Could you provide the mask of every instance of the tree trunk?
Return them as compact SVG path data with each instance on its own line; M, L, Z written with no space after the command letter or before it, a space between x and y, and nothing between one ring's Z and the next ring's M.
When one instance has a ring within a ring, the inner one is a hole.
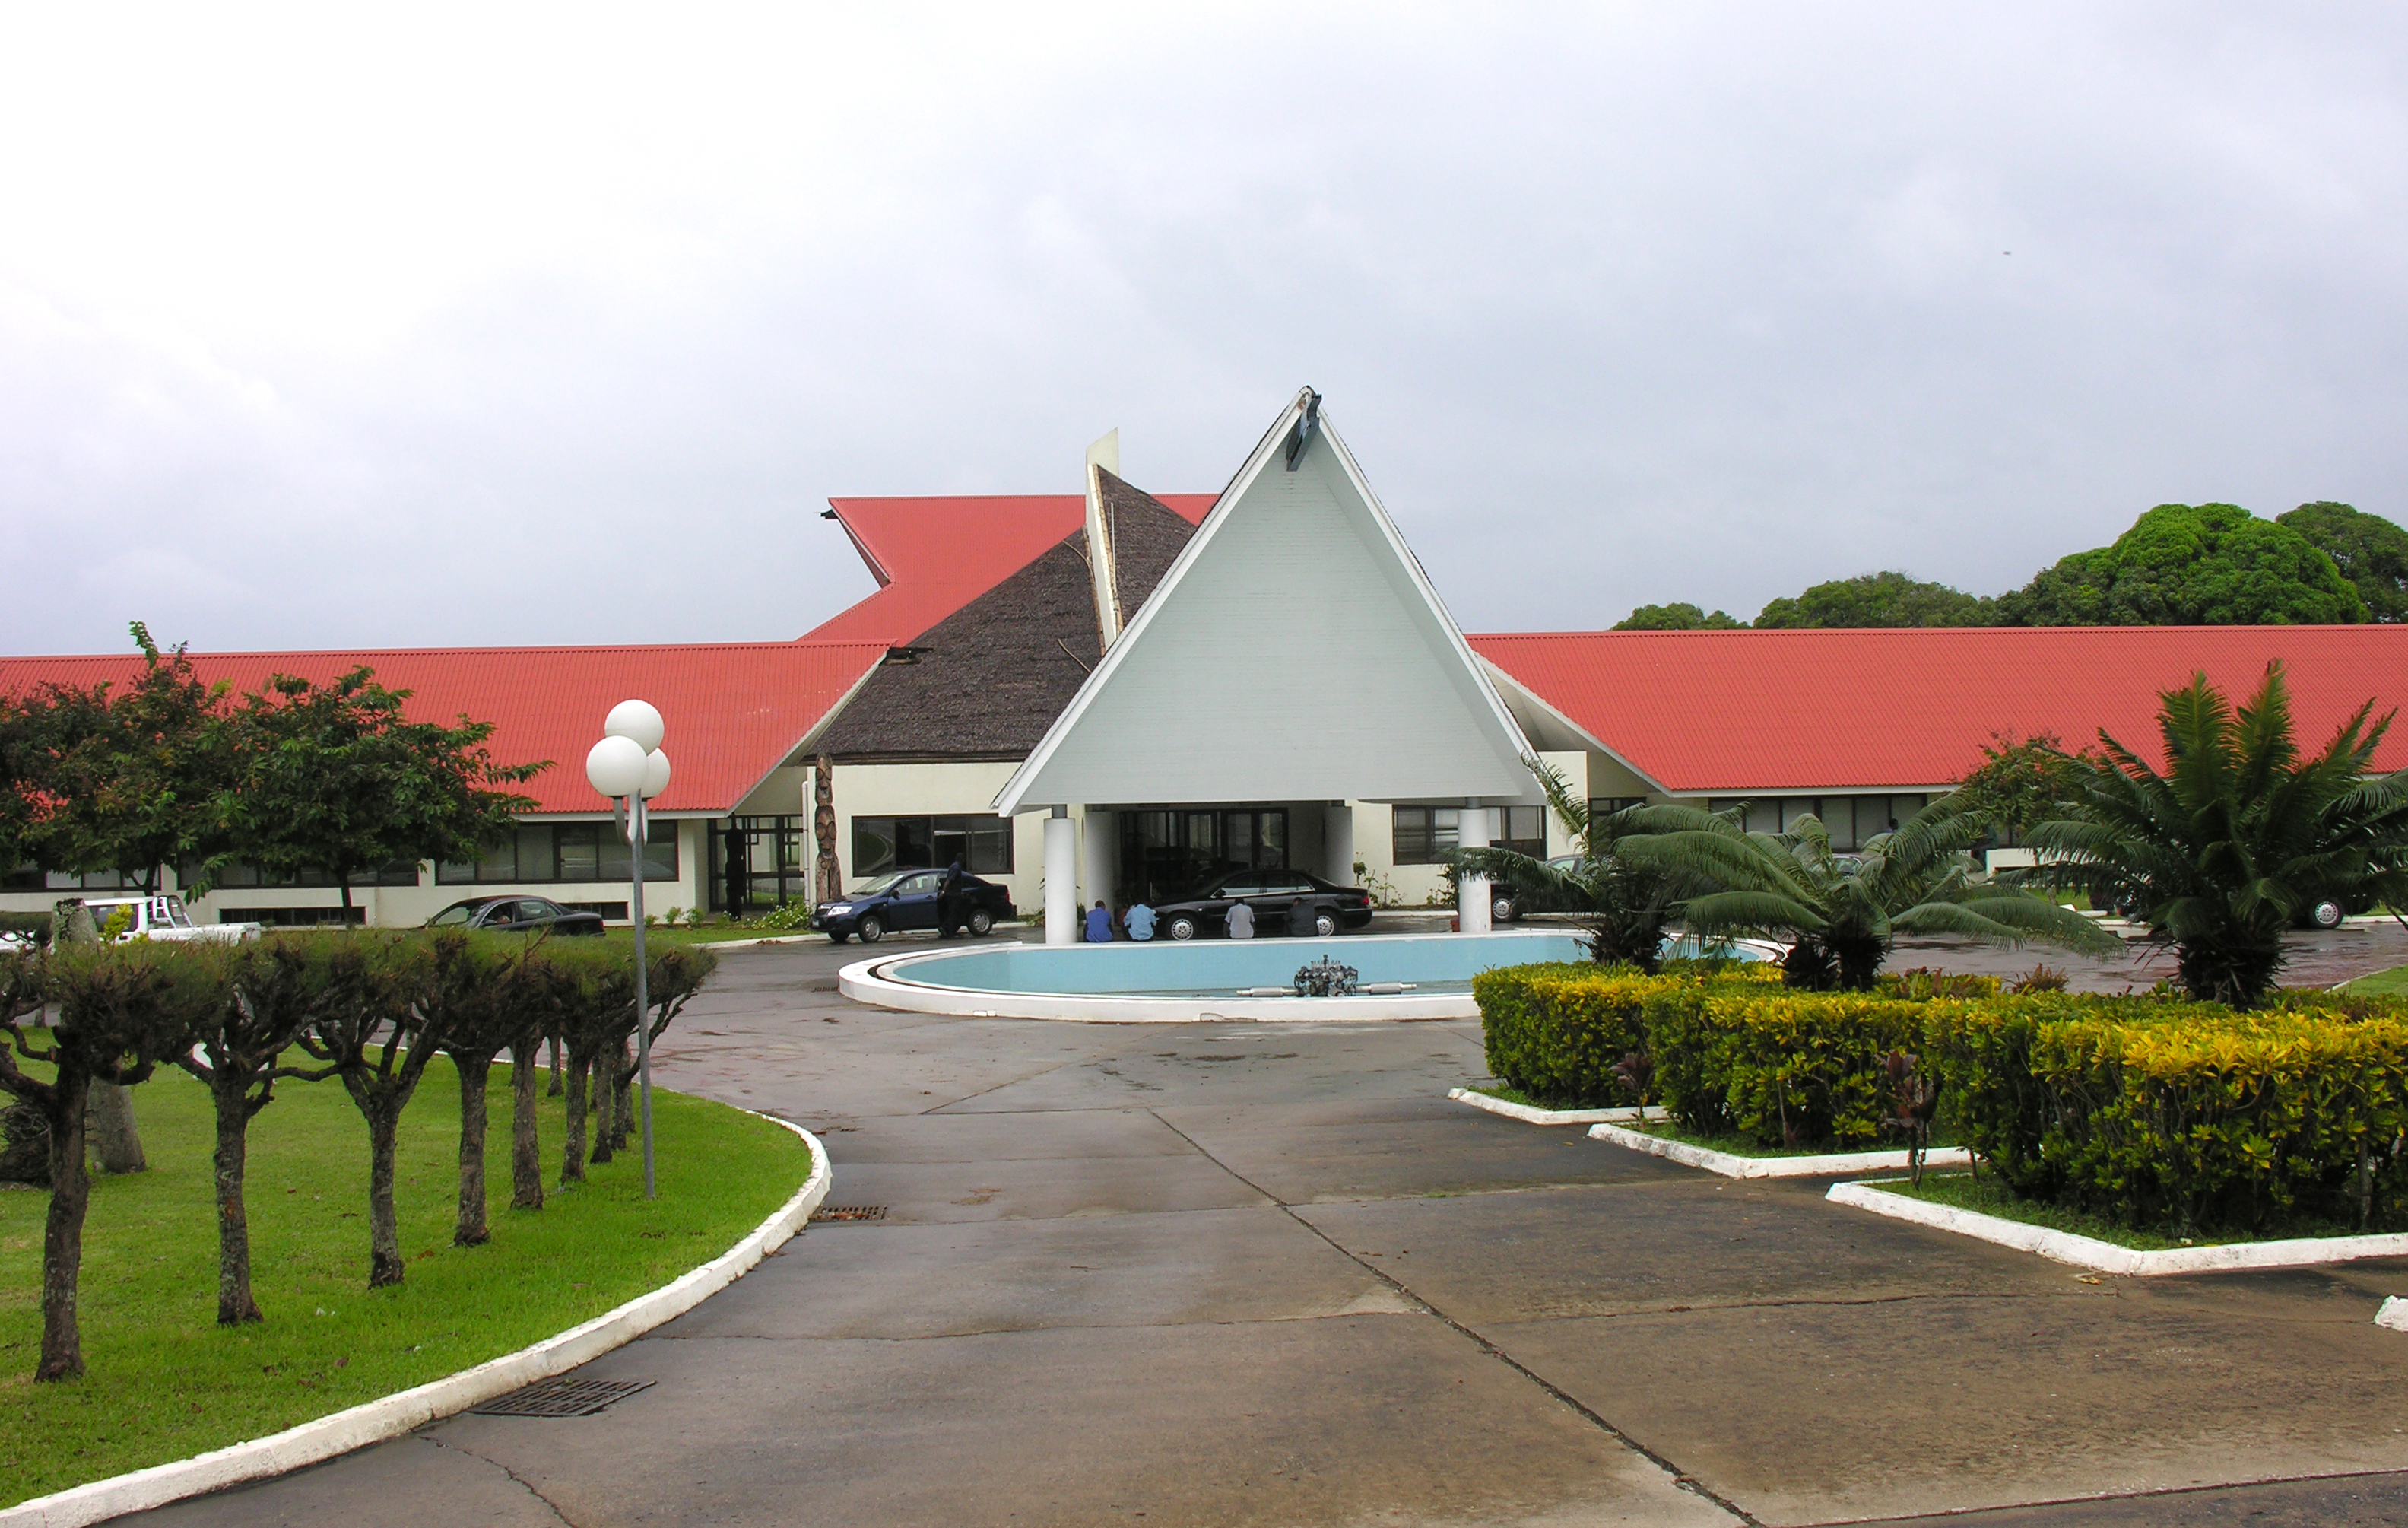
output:
M541 1209L543 1203L538 1126L538 1080L541 1072L541 1047L520 1045L512 1048L512 1209Z
M131 1103L130 1088L97 1079L91 1084L86 1103L85 1129L88 1147L104 1171L113 1175L146 1171L147 1165Z
M347 929L351 923L351 915L353 905L349 873L347 870L337 873L337 877L340 890L340 906L342 910L342 923Z
M51 1166L50 1197L46 1222L43 1270L43 1333L36 1380L51 1381L79 1377L83 1373L77 1309L82 1232L88 1206L90 1180L85 1161L84 1114L86 1080L70 1070L58 1078L59 1106L51 1114Z
M638 1070L634 1060L623 1047L616 1056L616 1080L613 1122L614 1146L621 1150L629 1146L635 1117L633 1091Z
M547 1045L549 1056L550 1081L547 1097L561 1097L564 1091L562 1043L556 1035L549 1039Z
M247 1128L250 1117L248 1078L232 1076L230 1068L222 1063L210 1080L216 1118L216 1144L213 1157L220 1234L218 1323L232 1326L264 1319L253 1297L244 1186L247 1159Z
M617 1094L615 1075L612 1061L616 1047L605 1045L596 1052L591 1063L590 1100L595 1117L594 1141L590 1160L596 1164L608 1163L614 1159L616 1135L614 1114Z
M452 1059L459 1074L461 1122L459 1147L459 1197L453 1245L460 1247L479 1247L489 1239L486 1210L485 1151L487 1132L487 1083L492 1059L489 1054L454 1054Z
M398 1243L394 1196L398 1111L380 1103L368 1117L371 1146L370 1209L371 1230L371 1264L368 1287L374 1289L396 1285L403 1282L405 1267Z
M570 1067L566 1074L565 1146L561 1179L563 1186L584 1181L587 1118L586 1085L588 1067L580 1062Z

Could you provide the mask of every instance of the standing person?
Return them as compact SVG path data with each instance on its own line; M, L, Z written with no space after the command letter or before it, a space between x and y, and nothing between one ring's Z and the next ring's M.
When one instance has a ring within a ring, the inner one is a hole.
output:
M961 911L963 872L960 860L957 857L947 869L938 893L936 908L939 936L948 940L955 936L963 920Z
M1154 937L1156 914L1149 905L1140 901L1128 908L1125 919L1125 925L1129 940L1139 942L1150 941Z
M1226 915L1227 931L1231 939L1252 939L1254 931L1254 909L1242 900L1232 901Z
M1111 915L1105 901L1099 899L1085 916L1085 940L1092 943L1110 943L1112 939Z

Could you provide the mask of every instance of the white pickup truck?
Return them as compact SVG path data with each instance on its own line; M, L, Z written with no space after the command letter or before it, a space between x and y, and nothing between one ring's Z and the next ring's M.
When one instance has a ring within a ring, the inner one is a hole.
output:
M114 939L118 942L144 939L167 942L237 943L259 938L262 925L252 922L197 925L190 918L179 895L171 893L148 896L87 898L82 901L105 937L122 911L125 915Z

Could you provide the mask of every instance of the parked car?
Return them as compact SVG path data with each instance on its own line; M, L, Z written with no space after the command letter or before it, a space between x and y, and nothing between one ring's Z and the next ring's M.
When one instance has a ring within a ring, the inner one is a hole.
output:
M179 894L170 893L140 896L86 898L81 900L103 934L122 911L126 915L114 942L122 943L137 940L197 943L236 943L259 937L262 926L254 922L223 922L205 925L193 922Z
M1338 886L1301 871L1237 869L1224 872L1190 894L1156 906L1156 925L1165 938L1184 942L1207 933L1226 933L1228 909L1240 901L1252 907L1259 937L1274 937L1283 932L1291 906L1304 899L1313 908L1316 937L1331 937L1344 929L1365 928L1372 918L1370 893L1359 887Z
M568 908L544 898L522 895L468 899L452 903L426 921L429 928L460 927L496 931L529 933L547 931L563 936L600 936L604 931L604 918L596 913Z
M1492 906L1492 923L1516 922L1527 913L1555 911L1548 908L1523 905L1522 901L1511 888L1498 884L1493 887ZM1575 853L1549 858L1545 862L1549 867L1559 870L1573 868L1581 863L1583 857Z
M938 929L937 898L947 872L939 868L888 872L862 882L842 898L815 907L810 925L838 944L856 935L865 944L879 942L888 931ZM963 926L973 936L985 936L998 921L1016 915L1007 889L976 875L963 874L959 889L965 902Z

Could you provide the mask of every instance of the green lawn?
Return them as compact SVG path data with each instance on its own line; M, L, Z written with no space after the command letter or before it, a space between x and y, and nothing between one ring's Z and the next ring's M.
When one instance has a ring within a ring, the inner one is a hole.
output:
M1988 1215L2024 1224L2082 1235L2142 1252L2185 1247L2301 1237L2332 1237L2357 1234L2356 1226L2323 1222L2296 1222L2255 1235L2224 1233L2185 1239L2130 1228L2106 1218L2054 1204L2015 1198L1994 1175L1976 1179L1960 1173L1937 1174L1927 1171L1919 1189L1902 1180L1867 1185L1884 1191ZM2401 1224L2381 1222L2371 1229L2375 1233L2400 1231Z
M408 1273L400 1289L367 1291L366 1127L338 1083L286 1084L251 1126L248 1196L261 1324L232 1332L215 1325L216 1261L208 1095L197 1082L165 1070L134 1092L150 1172L96 1181L86 1232L80 1305L86 1377L63 1384L32 1383L39 1339L39 1268L46 1192L0 1189L0 1506L273 1432L503 1355L604 1312L720 1254L793 1195L810 1171L803 1141L776 1124L705 1100L654 1091L660 1198L642 1201L640 1158L632 1150L570 1192L551 1191L564 1131L560 1101L547 1101L543 1127L548 1201L540 1212L509 1211L508 1066L493 1069L488 1166L493 1240L479 1249L454 1249L458 1089L449 1060L435 1061L404 1118L397 1162L397 1212Z
M2351 993L2372 995L2386 995L2408 994L2408 966L2399 966L2357 979L2346 984L2344 990Z

